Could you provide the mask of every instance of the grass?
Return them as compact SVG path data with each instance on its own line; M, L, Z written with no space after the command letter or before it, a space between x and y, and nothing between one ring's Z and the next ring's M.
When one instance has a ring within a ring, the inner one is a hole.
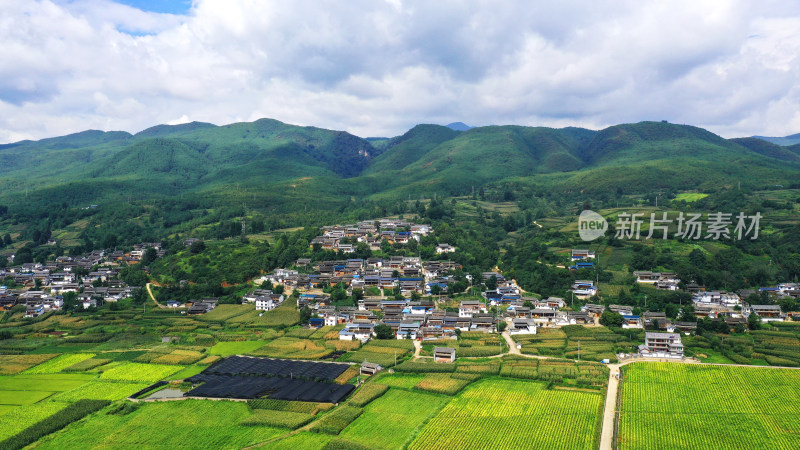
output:
M454 398L435 416L428 421L414 441L409 445L409 449L428 449L451 448L468 449L491 448L579 448L592 449L597 447L597 432L603 400L603 395L584 392L545 390L543 383L509 380L487 379L472 384Z
M426 419L440 410L447 402L447 398L430 394L391 389L386 394L371 403L364 408L364 413L340 434L341 438L373 448L387 449L400 448L413 437L415 431L422 426Z
M144 403L128 414L95 414L41 440L38 447L58 449L69 448L199 448L240 448L262 442L281 435L285 430L264 426L243 426L238 424L251 414L246 404L239 402L230 402L198 400L187 400L176 402L162 402Z
M638 363L626 367L622 389L621 417L619 436L619 448L689 448L696 449L781 448L790 449L800 447L800 427L797 420L800 415L800 391L796 388L800 380L800 371L754 367L716 366L662 363Z

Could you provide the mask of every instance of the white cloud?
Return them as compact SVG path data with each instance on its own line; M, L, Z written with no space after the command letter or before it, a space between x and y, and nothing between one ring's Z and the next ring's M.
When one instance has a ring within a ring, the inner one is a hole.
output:
M305 125L342 129L364 136L397 135L417 123L446 123L459 120L472 124L513 123L529 125L601 127L622 122L663 119L702 126L728 137L756 134L783 135L800 132L800 6L791 0L758 3L732 0L537 2L515 1L312 1L196 0L188 16L145 12L107 0L7 0L0 15L0 142L65 134L90 128L138 131L156 124L198 120L219 124L265 117Z

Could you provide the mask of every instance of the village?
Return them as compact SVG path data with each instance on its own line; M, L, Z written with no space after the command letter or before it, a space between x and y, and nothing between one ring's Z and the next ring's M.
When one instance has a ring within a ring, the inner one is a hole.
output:
M468 274L464 277L473 287L482 287L479 298L458 299L449 295L455 279L452 274L460 265L448 259L424 260L417 256L392 256L314 261L308 258L298 259L292 268L280 268L254 281L258 288L241 297L241 303L254 305L257 311L270 311L279 306L293 293L296 297L297 309L309 311L308 327L340 326L339 339L366 342L377 335L376 329L388 326L394 338L427 341L458 338L461 332L507 333L511 335L536 334L540 328L557 328L569 325L602 326L607 311L616 315L621 329L647 329L646 341L639 349L639 355L683 358L680 335L694 333L698 322L673 320L662 311L643 310L627 305L591 303L601 298L598 287L592 280L577 280L563 291L572 298L542 297L527 293L498 270L483 273L478 281ZM64 308L64 294L72 292L81 308L87 309L131 297L137 287L129 286L119 278L121 267L139 264L149 250L151 260L165 254L159 243L140 243L129 252L96 250L78 257L62 256L47 264L29 263L0 270L0 278L13 282L14 288L0 286L0 310L10 310L18 305L25 305L25 318ZM636 283L670 291L683 289L692 294L693 313L698 319L707 318L724 323L733 331L743 331L751 314L766 322L793 320L776 304L747 304L742 298L763 298L800 297L800 286L794 283L737 292L708 291L692 282L684 285L674 273L633 271ZM321 235L309 242L309 246L332 250L343 256L351 254L361 242L374 251L387 244L405 244L433 233L432 226L402 220L382 219L349 225L323 227ZM204 314L214 309L221 299L209 296L186 303L170 300L165 305L189 315ZM596 254L589 249L572 249L567 270L593 269ZM340 305L325 288L339 285L355 301L349 305ZM458 250L448 244L437 244L435 253L444 257ZM201 240L189 237L182 242L188 248ZM573 306L575 298L582 302L579 308Z

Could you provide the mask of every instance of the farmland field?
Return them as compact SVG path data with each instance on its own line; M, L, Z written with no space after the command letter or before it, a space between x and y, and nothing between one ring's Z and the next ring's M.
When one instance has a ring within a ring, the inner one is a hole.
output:
M401 448L414 434L427 418L439 411L447 402L447 397L429 394L391 389L387 393L367 405L362 415L347 427L339 436L344 439L374 448L390 449Z
M87 354L79 353L74 353L70 354L65 354L49 360L25 371L26 374L35 374L56 373L68 367L85 360L93 358L96 354L86 353Z
M235 341L233 342L221 342L217 343L208 350L208 353L215 355L228 356L239 354L247 354L269 343L265 341Z
M14 435L32 425L65 408L69 405L68 403L48 401L33 405L18 407L8 412L0 417L0 440L3 440Z
M104 372L100 378L104 380L114 380L136 382L156 382L181 370L183 366L171 366L150 364L134 363L127 363L110 369Z
M597 432L603 400L603 395L586 392L545 390L543 383L509 380L488 379L472 384L454 398L424 426L409 448L414 449L458 448L463 449L494 448L560 448L569 449L580 448L591 449L597 446Z
M13 390L42 390L59 392L73 389L93 379L96 375L86 374L43 374L41 375L30 375L0 376L0 389Z
M674 448L779 448L792 449L800 447L800 371L795 370L752 367L715 366L661 363L641 363L628 366L622 385L622 398L619 449Z
M237 424L251 414L246 403L197 400L187 400L174 402L159 402L142 404L134 411L124 415L99 413L91 416L41 440L38 447L55 449L76 448L239 448L265 441L283 434L288 430L262 426L242 426Z
M54 397L54 400L65 401L76 401L81 399L104 400L118 400L123 399L149 386L149 383L110 382L96 381L88 383L73 390L61 393Z

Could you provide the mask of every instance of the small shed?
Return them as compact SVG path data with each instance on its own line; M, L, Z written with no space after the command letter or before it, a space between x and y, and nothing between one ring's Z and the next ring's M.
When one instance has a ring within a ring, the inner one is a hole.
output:
M373 375L383 369L383 368L380 364L367 362L366 361L361 364L360 373L362 375Z
M456 358L456 352L455 348L439 347L434 347L434 362L454 362Z

